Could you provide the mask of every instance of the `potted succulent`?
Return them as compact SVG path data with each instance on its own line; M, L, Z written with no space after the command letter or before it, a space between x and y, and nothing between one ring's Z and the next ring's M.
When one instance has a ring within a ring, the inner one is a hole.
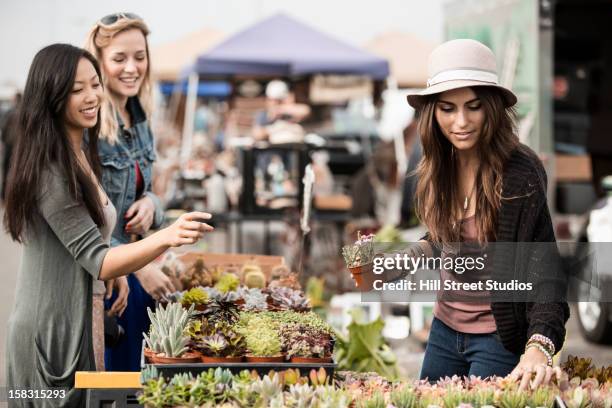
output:
M188 326L190 317L193 316L194 304L187 311L179 303L172 303L165 308L161 305L154 314L149 307L147 310L151 323L149 334L144 334L145 342L150 350L148 358L154 363L167 364L180 363L199 362L199 355L189 352L188 345L191 339L185 333Z
M180 303L185 307L190 307L191 305L195 305L195 310L203 310L205 307L205 305L209 298L208 293L201 287L196 287L188 290L182 295Z
M192 267L187 268L180 278L183 289L188 289L193 287L202 286L208 286L212 285L212 278L210 273L207 269L205 264L203 258L199 258L190 266Z
M281 342L277 332L272 331L274 330L265 329L251 335L247 336L247 347L250 353L245 356L248 362L282 362L285 360L285 356L281 354Z
M219 280L215 285L215 287L219 292L224 293L235 291L238 287L240 283L239 278L235 274L231 273L224 273Z
M365 290L371 290L374 279L374 275L372 271L372 264L374 256L374 234L362 236L358 230L358 240L352 245L347 245L342 248L342 252L345 262L355 281L358 288Z
M308 300L301 291L285 287L276 287L269 290L271 305L278 310L292 310L302 312L310 310L310 304Z
M251 316L246 324L241 330L244 335L246 340L246 345L249 352L246 356L247 361L252 362L281 362L285 360L285 356L282 353L282 345L279 333L279 326L278 322L273 320L270 316Z
M325 331L304 325L296 324L282 324L280 331L283 347L286 352L288 358L294 363L327 363L332 362L333 343L334 343L333 337Z
M250 289L246 288L242 288L239 290L239 294L243 301L241 307L243 310L252 311L262 311L268 309L268 295L258 288L254 288Z
M208 320L209 324L214 325L218 322L224 322L233 323L238 320L238 307L236 302L239 298L238 292L234 291L223 293L214 288L205 288L205 290L209 296L209 300L202 309L201 311L204 317Z
M206 363L218 363L241 362L246 352L246 342L245 337L228 324L223 322L219 322L209 331L209 335L203 337L197 341L196 346L202 353L202 361Z
M267 281L266 276L262 270L258 265L245 264L242 268L241 273L243 280L244 284L249 288L257 288L262 289L266 287Z

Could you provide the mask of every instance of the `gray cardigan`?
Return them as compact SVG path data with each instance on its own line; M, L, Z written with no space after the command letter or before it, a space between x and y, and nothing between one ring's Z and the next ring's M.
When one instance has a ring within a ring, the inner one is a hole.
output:
M35 221L28 231L17 283L15 305L9 320L7 347L7 377L8 389L39 389L53 387L66 387L66 398L53 400L14 401L9 403L10 407L53 406L78 407L85 406L83 391L73 389L75 371L95 371L92 337L92 280L98 278L103 260L109 248L98 227L93 221L85 206L74 201L69 194L67 179L56 170L45 172L38 201L39 213L35 215Z

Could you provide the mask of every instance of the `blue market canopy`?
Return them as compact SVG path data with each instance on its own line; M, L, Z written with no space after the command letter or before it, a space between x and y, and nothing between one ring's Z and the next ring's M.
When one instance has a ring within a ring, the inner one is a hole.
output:
M232 36L198 57L195 64L188 70L203 76L257 75L287 77L315 74L319 73L364 75L377 79L385 79L389 73L389 66L387 60L356 47L337 40L283 14L279 14L268 18Z
M231 94L232 88L229 83L222 81L202 81L198 83L197 92L197 96L201 97L226 98ZM161 93L165 95L171 95L172 93L179 92L187 95L188 89L188 82L184 80L176 83L172 82L160 82L159 85Z

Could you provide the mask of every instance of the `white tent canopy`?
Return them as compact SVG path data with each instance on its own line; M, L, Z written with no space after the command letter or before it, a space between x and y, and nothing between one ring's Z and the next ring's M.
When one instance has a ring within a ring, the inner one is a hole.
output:
M152 68L152 74L154 79L161 81L170 81L174 82L180 78L181 71L188 65L192 63L196 60L197 56L208 50L219 43L225 36L222 32L212 29L206 28L187 35L173 42L168 43L152 48L151 52Z

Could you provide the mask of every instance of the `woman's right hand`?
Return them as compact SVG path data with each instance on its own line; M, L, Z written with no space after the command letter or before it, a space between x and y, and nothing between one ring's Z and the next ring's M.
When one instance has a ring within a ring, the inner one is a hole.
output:
M205 232L210 232L215 229L202 221L212 219L212 214L201 212L191 212L182 215L171 225L163 230L165 237L166 244L171 247L178 247L184 245L190 245L195 243L202 238Z
M144 290L153 298L156 300L160 300L172 293L176 291L176 289L170 279L155 265L149 264L140 270L133 273L139 281Z

